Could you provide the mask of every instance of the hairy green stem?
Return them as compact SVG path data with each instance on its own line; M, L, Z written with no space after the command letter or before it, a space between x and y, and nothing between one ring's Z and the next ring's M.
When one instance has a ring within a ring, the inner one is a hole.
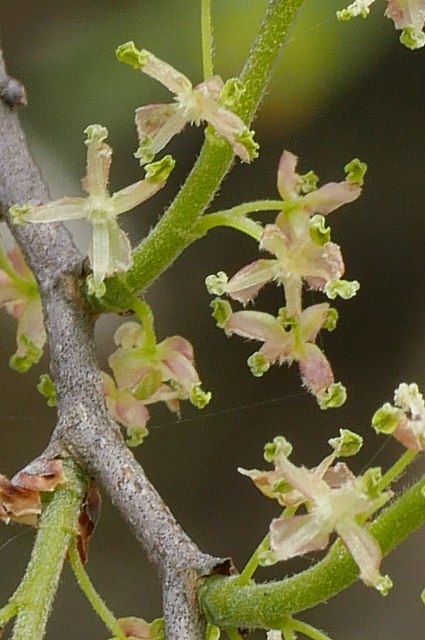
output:
M74 539L70 546L68 552L70 564L79 585L84 594L94 610L109 629L117 640L126 640L126 636L122 631L116 618L106 605L95 589L81 561L79 553Z
M214 75L213 66L213 36L211 18L211 0L202 0L201 9L201 24L202 46L202 53L203 71L204 81L210 78Z
M143 299L135 298L132 304L132 309L135 313L143 326L144 334L144 342L143 346L145 350L150 350L154 352L156 347L156 335L154 325L154 319L152 311L148 304Z
M103 310L125 310L130 308L130 296L136 292L147 288L176 258L197 237L193 230L194 226L213 198L220 184L231 167L234 155L228 143L214 133L208 131L206 139L196 163L172 204L152 231L133 252L133 265L126 275L108 279L106 295L99 301L90 297L90 303L98 309L100 305ZM268 9L256 40L240 76L245 88L234 110L242 117L247 124L251 122L261 100L282 46L297 15L305 0L270 0Z
M230 227L239 230L255 240L260 241L264 229L261 225L250 219L242 216L232 216L221 213L212 213L204 216L198 220L194 227L194 233L200 237L206 234L208 231L218 227Z
M308 624L298 620L292 620L291 623L292 628L295 632L299 632L313 640L331 640L329 636L312 626Z
M408 465L410 465L419 452L408 449L403 454L396 462L382 477L376 488L376 490L378 493L383 491L402 475Z
M278 629L284 626L288 616L310 608L329 599L352 584L358 577L359 571L357 566L343 543L339 539L331 548L327 555L322 561L303 572L287 579L275 583L240 585L237 576L229 578L218 576L207 579L198 591L201 606L209 622L222 628L235 627ZM379 543L383 554L386 555L425 522L425 501L422 491L425 486L425 479L422 479L393 502L368 528Z
M78 519L86 487L81 471L71 460L64 461L65 481L64 485L57 488L44 510L40 519L39 527L29 563L22 581L10 600L9 605L16 608L17 616L13 633L12 640L42 640L51 608L57 589L67 550L71 540L76 536Z

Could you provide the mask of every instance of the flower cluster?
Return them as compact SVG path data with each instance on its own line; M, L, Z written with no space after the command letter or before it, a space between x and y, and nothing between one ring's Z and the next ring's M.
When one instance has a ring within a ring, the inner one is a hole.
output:
M411 384L401 383L394 393L394 404L386 403L379 409L375 413L372 419L372 425L378 433L391 434L407 448L416 451L425 451L425 404L423 396L419 391L417 384L413 383Z
M331 300L338 296L347 299L354 296L359 287L359 282L340 280L345 270L339 246L330 241L330 228L325 226L324 216L341 206L358 198L366 167L356 159L346 166L347 176L345 181L316 188L318 178L311 172L303 176L296 173L297 156L285 150L279 164L277 184L282 201L281 208L274 223L265 225L258 248L272 254L274 258L261 258L246 266L229 279L223 271L206 278L206 285L210 293L220 296L225 294L244 305L252 301L267 282L273 281L284 288L285 303L276 316L258 311L239 311L234 313L229 303L219 298L212 301L213 313L219 327L223 328L227 335L235 334L263 342L263 346L247 360L254 375L261 377L273 363L298 362L304 385L317 399L322 408L339 406L345 401L345 391L341 384L335 384L331 367L323 352L315 343L320 329L334 330L338 313L326 303L302 309L302 289L304 283L311 289L323 291Z
M381 493L378 488L380 469L369 469L363 476L355 477L345 463L335 462L336 458L354 455L362 445L361 437L347 430L340 430L340 437L328 441L335 451L313 469L295 466L288 458L293 447L281 436L265 446L265 459L274 464L274 470L266 471L238 469L242 474L250 477L263 494L278 501L283 506L289 508L281 517L273 520L270 527L270 551L263 553L262 564L269 564L325 548L329 543L330 534L334 531L340 536L359 568L362 581L376 588L385 595L391 586L390 578L381 576L379 569L382 555L378 543L365 526L365 521L391 497L390 492ZM301 505L307 513L293 515Z
M385 16L393 20L396 30L403 30L399 40L407 47L411 49L417 49L425 46L425 35L424 31L425 19L425 0L387 0L387 7L385 12ZM370 7L375 0L356 0L346 8L336 13L339 20L348 20L359 15L366 18L370 11Z
M25 372L40 359L46 338L46 334L44 329L42 308L36 282L30 270L27 266L20 249L16 247L5 256L0 247L0 307L4 306L7 312L18 320L17 337L17 351L10 359L9 363L11 367L21 372Z
M150 416L147 405L162 401L166 403L169 409L175 413L179 413L179 401L188 399L195 406L203 409L209 402L212 394L202 391L199 377L194 364L194 355L192 345L185 339L179 336L170 337L159 343L138 323L129 321L120 326L113 337L118 348L108 359L114 377L103 372L104 392L108 409L112 416L122 425L127 428L129 446L137 446L147 433L146 425Z
M131 248L127 235L119 227L116 218L121 214L134 208L155 194L164 186L169 174L175 165L171 156L166 156L161 160L146 167L146 178L110 195L107 188L112 155L112 148L105 143L108 133L106 128L99 125L91 125L85 129L87 150L87 174L83 182L83 187L88 194L87 198L79 197L65 198L36 207L28 206L10 208L15 223L41 223L70 220L85 219L92 225L92 235L89 251L89 258L93 273L88 283L90 292L101 298L105 292L104 278L117 273L127 271L131 265Z
M142 164L151 161L157 152L166 146L173 136L181 132L188 123L198 126L203 122L209 123L218 135L225 139L242 161L249 162L257 157L258 144L253 141L253 132L249 130L239 116L229 109L244 90L238 81L230 81L225 85L219 76L212 77L194 86L187 77L146 50L138 50L132 41L118 47L116 53L119 60L146 74L164 85L171 93L175 94L175 102L170 104L157 104L142 106L136 110L136 124L140 142L140 146L136 156Z

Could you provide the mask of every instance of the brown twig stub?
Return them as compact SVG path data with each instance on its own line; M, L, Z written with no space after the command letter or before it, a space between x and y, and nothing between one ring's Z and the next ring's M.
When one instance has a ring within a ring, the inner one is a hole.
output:
M10 108L26 106L27 104L27 96L25 88L22 82L17 79L9 76L0 83L0 97L6 105L7 104Z

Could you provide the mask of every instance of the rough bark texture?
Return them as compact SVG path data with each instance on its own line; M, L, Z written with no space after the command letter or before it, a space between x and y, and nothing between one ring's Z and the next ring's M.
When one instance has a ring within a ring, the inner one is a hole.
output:
M78 303L76 283L81 270L82 257L74 245L67 230L60 224L16 226L10 223L10 228L21 248L38 282L42 298L51 359L51 373L56 385L58 401L58 422L50 443L44 453L27 467L34 471L44 458L67 449L86 470L100 481L150 558L158 567L163 586L164 613L168 640L199 640L204 637L205 626L197 605L195 590L197 578L212 572L221 561L201 552L180 527L123 441L118 425L111 420L105 408L93 337L94 315ZM39 204L48 201L48 191L31 157L14 108L0 101L0 209L7 220L10 205L28 203ZM0 86L7 82L8 76L1 58L0 63Z

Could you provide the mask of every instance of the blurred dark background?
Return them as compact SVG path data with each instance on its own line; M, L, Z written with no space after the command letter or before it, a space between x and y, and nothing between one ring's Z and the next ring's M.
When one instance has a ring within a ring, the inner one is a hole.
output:
M256 244L230 230L218 230L189 249L149 292L148 299L154 309L159 338L180 333L193 342L204 387L213 391L213 401L202 413L184 405L180 423L162 408L153 409L150 435L136 453L152 481L184 527L201 548L218 555L231 556L240 569L279 510L236 472L237 466L261 467L263 443L282 433L294 443L294 461L314 466L328 451L327 440L345 426L366 436L364 449L351 464L358 473L371 464L387 466L400 454L400 447L374 435L369 425L373 411L391 396L399 381L415 381L425 390L424 190L425 186L425 51L410 52L400 45L392 24L382 16L384 3L375 3L370 19L337 24L334 10L344 7L344 0L308 0L288 43L254 127L263 153L252 166L237 165L222 187L215 209L262 197L276 197L276 168L284 146L299 156L301 173L313 168L324 181L343 179L343 165L356 155L368 163L369 169L362 199L331 215L333 239L342 246L348 277L362 282L357 298L337 304L341 315L337 331L322 338L337 379L347 385L350 397L343 409L321 413L312 397L302 391L296 368L274 368L261 380L251 377L245 359L256 347L237 338L226 339L210 317L209 298L203 283L205 276L222 269L231 274L256 256ZM201 80L199 21L200 2L192 0L94 0L67 2L3 0L0 6L1 38L10 73L25 81L30 103L20 114L31 148L54 197L79 194L85 169L84 127L93 122L108 126L114 153L110 187L120 188L139 178L140 172L132 153L137 146L133 120L133 109L141 104L170 99L163 87L115 61L114 48L130 39L172 63L195 81ZM418 595L425 585L424 536L419 532L382 564L396 584L386 600L360 584L329 603L301 616L340 640L422 638L425 612ZM105 497L102 519L92 543L88 568L93 580L117 616L138 615L149 619L161 615L160 592L155 572ZM9 370L6 362L14 349L15 323L2 311L0 420L2 424L1 471L10 475L40 452L47 442L56 417L35 389L39 374L47 370L48 358L24 376ZM213 0L217 72L226 78L238 73L267 4L266 0ZM161 215L196 156L204 134L191 127L169 146L179 164L165 189L141 209L121 220L135 242L142 237ZM47 638L108 638L108 632L89 609L66 568ZM1 603L5 601L19 581L30 551L33 533L13 524L0 530ZM104 367L111 348L111 338L121 319L111 316L98 322L99 357ZM304 558L259 574L262 579L276 578L308 566L314 558ZM280 291L270 286L259 299L258 308L273 309L280 305ZM75 233L83 249L87 246L87 228L78 226ZM421 459L403 483L409 483L423 471Z

